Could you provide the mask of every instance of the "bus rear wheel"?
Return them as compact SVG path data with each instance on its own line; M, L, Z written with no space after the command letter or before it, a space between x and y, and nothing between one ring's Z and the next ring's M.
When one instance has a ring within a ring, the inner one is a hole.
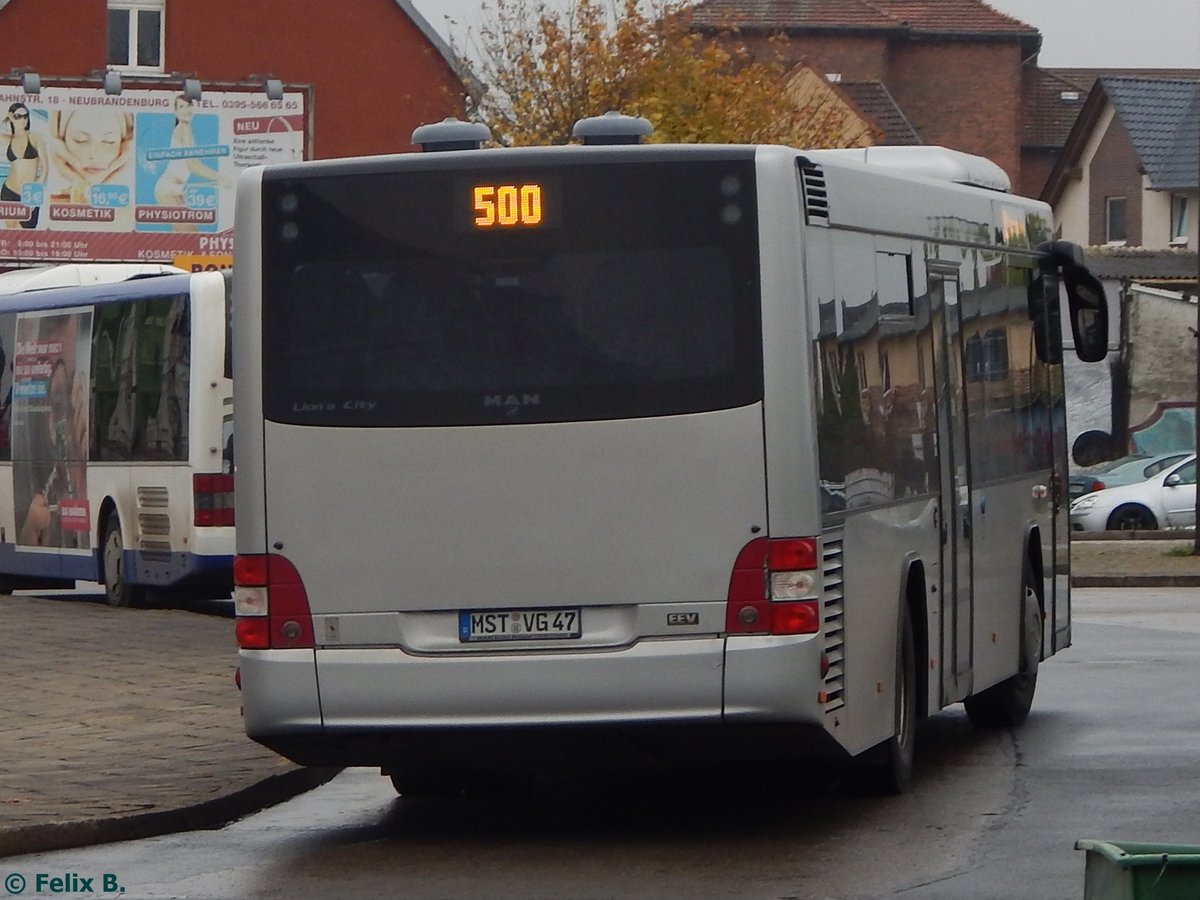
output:
M970 721L978 727L1003 727L1019 725L1025 721L1031 708L1036 687L1038 669L1042 654L1043 626L1041 609L1032 568L1026 561L1023 576L1023 595L1022 599L1019 665L1017 673L1005 680L965 700L964 705Z
M134 606L141 602L143 595L142 587L129 582L125 577L123 541L119 517L114 511L108 516L102 539L102 555L103 579L106 599L111 606L118 607Z
M460 780L447 773L439 771L407 771L402 773L390 773L390 779L394 789L400 796L411 799L448 799L458 797L463 793L464 785Z
M915 639L912 620L906 611L900 637L896 672L895 733L892 737L868 751L854 763L849 782L851 793L875 795L895 795L903 793L910 788L914 765L917 722L917 683Z

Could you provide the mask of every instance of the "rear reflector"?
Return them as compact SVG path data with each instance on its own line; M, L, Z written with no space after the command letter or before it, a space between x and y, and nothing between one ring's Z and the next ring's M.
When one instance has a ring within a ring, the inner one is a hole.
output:
M234 560L234 600L237 619L235 630L239 648L246 649L311 648L315 646L312 618L305 588L297 570L286 558L276 554L264 555L239 555Z
M234 511L234 476L230 474L194 474L193 482L194 524L198 527L233 526L235 522Z
M750 542L740 551L731 576L727 599L726 632L732 634L762 634L785 635L817 633L820 626L816 564L817 558L816 538L769 539L759 538Z

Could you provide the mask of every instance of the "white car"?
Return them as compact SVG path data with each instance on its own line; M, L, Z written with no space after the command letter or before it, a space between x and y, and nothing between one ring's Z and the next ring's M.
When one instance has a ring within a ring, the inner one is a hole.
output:
M1195 526L1196 482L1196 455L1192 454L1184 460L1141 482L1092 492L1077 498L1070 504L1070 521L1072 531L1098 532L1108 530L1150 530L1172 527Z

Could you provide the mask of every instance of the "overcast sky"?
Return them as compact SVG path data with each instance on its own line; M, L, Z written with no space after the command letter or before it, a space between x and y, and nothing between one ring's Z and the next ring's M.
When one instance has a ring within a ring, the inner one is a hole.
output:
M1038 62L1045 67L1077 67L1200 68L1200 0L989 0L992 7L1039 29L1044 39ZM417 9L445 38L453 36L460 45L466 44L467 26L478 27L482 0L412 0ZM571 0L544 0L550 6L566 7Z

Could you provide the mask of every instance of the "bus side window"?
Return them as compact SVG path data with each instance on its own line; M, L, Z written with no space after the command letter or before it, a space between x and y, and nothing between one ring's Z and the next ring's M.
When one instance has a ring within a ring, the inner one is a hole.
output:
M157 372L150 376L150 382L156 388L157 402L145 421L144 445L150 458L187 459L188 388L190 363L190 319L187 299L182 295L169 299L169 306L161 320L155 319L154 336L160 341L156 358Z
M93 386L91 402L91 458L99 460L119 459L128 457L128 442L120 439L128 436L128 430L119 428L120 417L116 414L123 385L119 370L119 351L122 327L129 306L125 304L105 304L97 307L93 331ZM114 429L114 418L119 426ZM126 392L130 386L124 385Z
M16 321L16 314L9 313L0 316L0 460L12 460L12 449L10 436L11 420L13 362Z
M95 384L93 403L93 456L104 460L186 459L188 406L187 390L190 362L189 306L186 297L179 296L105 306L93 334Z

